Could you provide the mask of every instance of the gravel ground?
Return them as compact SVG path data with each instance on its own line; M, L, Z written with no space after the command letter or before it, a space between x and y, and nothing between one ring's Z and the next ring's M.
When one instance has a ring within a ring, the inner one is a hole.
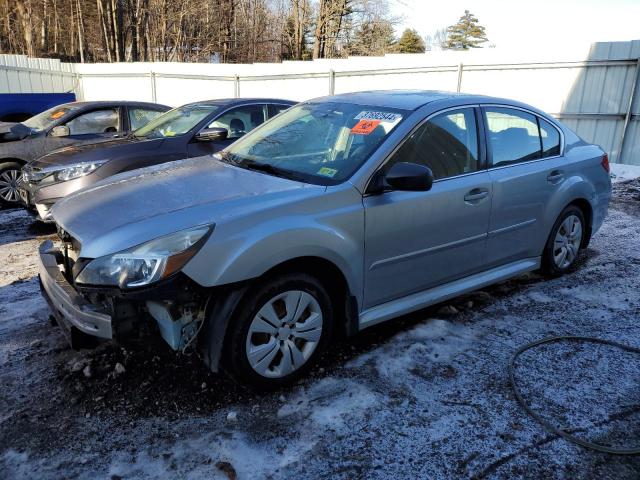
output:
M508 381L507 364L518 346L547 336L564 334L598 336L640 348L640 183L639 179L616 183L611 213L573 273L548 281L533 273L383 325L332 347L309 378L289 389L266 395L249 394L225 378L208 373L195 356L178 356L162 343L122 347L105 344L94 350L70 351L59 329L49 324L47 307L39 295L35 266L36 245L54 232L36 225L23 210L0 210L0 478L60 479L179 478L191 479L278 478L582 478L639 479L640 457L613 456L587 450L547 433L518 406ZM516 378L529 404L551 421L589 440L615 446L640 446L640 356L606 346L567 343L548 345L526 352L517 363Z

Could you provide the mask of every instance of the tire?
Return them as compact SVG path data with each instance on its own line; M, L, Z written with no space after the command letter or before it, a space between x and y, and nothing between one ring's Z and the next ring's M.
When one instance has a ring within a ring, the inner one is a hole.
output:
M333 306L329 295L320 281L310 275L299 273L292 273L268 278L249 290L231 319L226 337L226 343L223 356L223 365L235 380L246 386L261 390L272 390L291 384L310 370L331 337L333 328ZM299 309L301 302L306 302L304 309Z
M574 266L585 239L587 232L584 214L580 208L574 205L568 205L561 213L552 228L545 247L542 258L542 272L550 276L559 276L567 272Z
M21 174L22 165L17 162L5 162L0 164L0 205L7 207L16 207L21 205L21 201L19 195L17 187Z

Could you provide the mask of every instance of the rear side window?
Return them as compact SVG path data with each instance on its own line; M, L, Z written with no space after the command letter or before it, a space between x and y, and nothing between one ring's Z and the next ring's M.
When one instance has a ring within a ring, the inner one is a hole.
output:
M508 165L541 158L542 154L541 144L537 120L535 116L526 112L509 108L487 107L485 111L485 115L488 133L488 139L491 149L494 167Z
M476 171L479 169L478 152L478 140L477 125L474 111L471 107L457 110L451 110L432 117L409 136L387 164L387 168L398 162L407 162L425 165L431 169L435 179L442 179Z
M539 117L540 133L542 144L543 154L543 158L561 155L560 154L560 135L556 127L547 121Z
M156 110L140 108L131 108L131 106L128 110L130 124L130 128L132 131L137 129L145 125L155 118L164 113Z

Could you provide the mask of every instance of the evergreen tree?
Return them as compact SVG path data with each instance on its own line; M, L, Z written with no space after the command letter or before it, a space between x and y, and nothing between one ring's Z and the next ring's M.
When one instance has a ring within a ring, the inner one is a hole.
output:
M423 40L419 35L416 30L410 29L406 29L398 41L397 46L397 51L400 53L425 53L426 48L425 44Z
M350 55L361 55L365 56L372 55L382 55L392 51L395 40L393 26L389 20L381 19L382 20L365 21L356 31L348 46Z
M480 48L481 44L488 41L485 31L485 27L481 25L476 17L467 10L465 10L464 14L460 19L457 24L451 26L447 28L448 37L444 48L459 50L467 50L471 48Z

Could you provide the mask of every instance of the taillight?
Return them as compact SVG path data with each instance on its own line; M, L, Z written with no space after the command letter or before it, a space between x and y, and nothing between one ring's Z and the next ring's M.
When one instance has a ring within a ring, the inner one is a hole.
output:
M601 163L602 167L609 173L610 171L610 167L609 163L608 154L606 153L604 153Z

